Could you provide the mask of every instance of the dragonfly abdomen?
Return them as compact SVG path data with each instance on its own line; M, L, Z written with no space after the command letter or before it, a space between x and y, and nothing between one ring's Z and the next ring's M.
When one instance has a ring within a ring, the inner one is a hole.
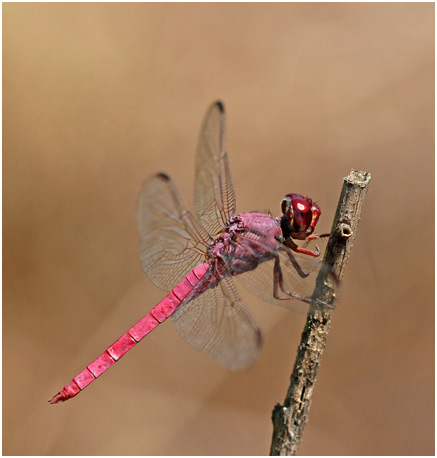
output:
M196 284L201 280L210 267L209 263L204 263L194 269L159 303L147 314L118 339L82 371L59 392L47 401L52 404L65 401L75 396L100 376L149 333L172 314L191 291Z

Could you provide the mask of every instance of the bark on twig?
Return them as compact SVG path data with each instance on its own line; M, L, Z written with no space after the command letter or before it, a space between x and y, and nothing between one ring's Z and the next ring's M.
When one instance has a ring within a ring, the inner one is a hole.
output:
M283 405L278 404L274 407L272 416L273 424L273 434L270 455L295 455L298 449L304 427L307 421L308 412L311 402L314 385L324 349L331 322L332 309L319 304L323 303L333 307L336 297L336 279L340 282L342 278L355 236L364 200L370 179L370 173L352 170L349 176L345 178L331 232L325 252L324 262L328 267L320 271L317 279L312 301L298 350L294 368L290 378L290 384Z

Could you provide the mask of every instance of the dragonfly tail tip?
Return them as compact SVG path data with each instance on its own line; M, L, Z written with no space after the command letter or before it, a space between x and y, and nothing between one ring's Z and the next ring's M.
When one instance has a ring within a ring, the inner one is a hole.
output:
M64 392L61 391L49 399L48 402L50 404L54 404L59 402L63 402L70 398L68 397L70 396L65 396Z

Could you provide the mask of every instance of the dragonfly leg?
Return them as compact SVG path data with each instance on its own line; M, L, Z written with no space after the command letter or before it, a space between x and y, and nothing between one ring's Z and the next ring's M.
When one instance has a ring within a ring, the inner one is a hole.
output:
M316 250L308 250L304 248L299 247L292 239L288 239L285 243L287 247L288 247L292 250L298 253L307 255L315 257L317 257L320 255L320 251L318 246L316 246Z
M289 292L284 287L282 270L280 264L280 259L278 255L275 259L274 268L273 291L273 295L275 299L280 300L291 300L289 299L299 300L308 304L310 304L312 300L312 296L299 296ZM335 306L329 304L317 298L316 299L316 305L320 308L335 309ZM294 258L291 253L288 253L290 260L296 268L297 271L301 270L303 278L309 275L304 273L297 262ZM335 275L331 270L328 274L332 275L335 282L338 283L337 277ZM279 290L287 296L288 297L279 297Z
M289 250L286 250L286 252L290 260L297 272L301 278L305 278L309 276L310 272L306 273L304 272L298 262L293 255Z
M305 240L307 240L306 241L303 247L306 248L308 245L310 241L322 238L325 238L330 236L330 234L312 234L308 236L307 236Z
M330 234L312 234L306 237L307 242L308 241L315 240L321 238L325 238L330 236Z
M291 300L289 299L299 300L307 303L311 303L311 297L306 297L294 295L294 294L287 291L284 286L283 281L282 268L281 270L279 256L275 257L274 269L273 276L274 274L273 283L273 295L275 299L280 300ZM279 297L279 290L283 292L287 297Z
M316 302L319 307L320 308L335 309L335 306L329 304L317 298L316 301Z

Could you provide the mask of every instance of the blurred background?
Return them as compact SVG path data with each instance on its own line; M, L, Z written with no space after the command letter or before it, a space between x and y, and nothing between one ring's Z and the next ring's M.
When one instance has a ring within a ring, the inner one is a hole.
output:
M237 211L269 208L276 215L283 195L293 191L311 196L323 210L317 231L329 233L344 177L354 168L371 172L372 179L319 375L300 451L304 455L433 455L434 449L434 7L433 3L231 4L15 4L3 4L3 453L10 455L266 455L269 451L272 431L271 409L284 398L306 316L268 305L243 290L242 297L265 332L265 346L258 360L249 370L238 374L221 367L183 343L170 322L162 325L101 378L69 403L50 406L46 402L165 295L144 276L139 263L135 217L137 196L143 180L161 170L171 175L191 207L196 144L201 122L208 105L218 97L225 102L228 116L228 149L237 196Z

